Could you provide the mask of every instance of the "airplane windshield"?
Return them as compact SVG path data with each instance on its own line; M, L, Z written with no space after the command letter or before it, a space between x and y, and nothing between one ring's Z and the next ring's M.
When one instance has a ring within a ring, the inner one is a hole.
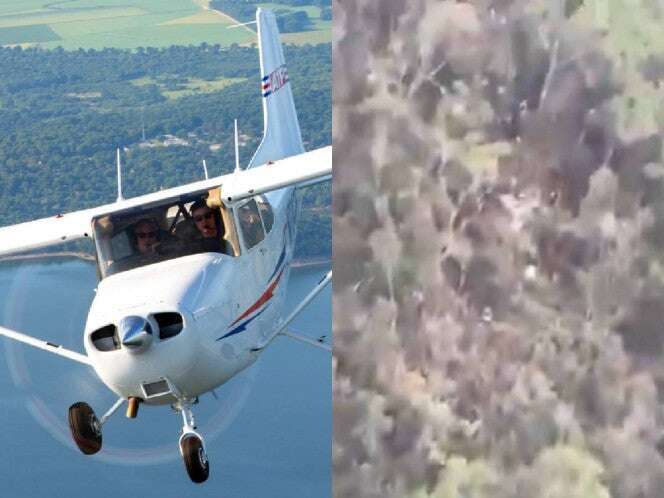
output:
M129 212L101 216L93 220L93 227L97 249L97 259L101 278L125 271L171 259L193 254L211 252L222 253L234 256L238 253L231 215L222 208L208 206L203 195L184 202L179 200L148 208L141 207Z

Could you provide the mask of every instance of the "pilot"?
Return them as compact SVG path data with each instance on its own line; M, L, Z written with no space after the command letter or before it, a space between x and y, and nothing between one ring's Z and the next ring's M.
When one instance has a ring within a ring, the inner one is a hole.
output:
M221 250L221 225L218 211L211 209L204 200L201 199L193 203L190 209L190 213L197 231L195 235L194 242L195 252L208 252L212 251L217 252Z
M152 218L143 218L128 228L129 235L133 238L134 251L131 255L115 261L108 267L108 275L155 263L163 259L159 253L161 241L161 231L156 221Z
M139 253L143 255L151 254L155 254L156 250L160 243L160 231L156 222L151 218L146 218L139 221L134 225L133 232L136 239L136 247Z
M253 210L251 204L245 204L239 211L239 215L245 242L248 248L252 247L263 240L264 235L260 217L254 206Z

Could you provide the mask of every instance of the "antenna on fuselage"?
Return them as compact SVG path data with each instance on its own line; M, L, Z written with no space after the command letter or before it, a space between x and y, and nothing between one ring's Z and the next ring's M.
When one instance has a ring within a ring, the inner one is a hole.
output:
M240 167L239 156L239 137L238 132L237 119L235 119L234 122L234 126L235 148L235 172L237 172L241 171Z
M205 179L207 179L209 178L208 171L205 158L204 160L203 158L203 164Z
M124 200L122 193L122 177L121 162L120 151L119 146L116 150L117 176L117 189L118 193L116 203Z

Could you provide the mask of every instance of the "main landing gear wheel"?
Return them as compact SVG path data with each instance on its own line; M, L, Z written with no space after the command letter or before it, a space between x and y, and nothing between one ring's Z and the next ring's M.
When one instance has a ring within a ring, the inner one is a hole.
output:
M101 425L92 408L86 402L78 402L69 407L69 424L72 436L79 449L86 455L91 455L96 453L101 449L102 441Z
M209 474L209 462L203 446L202 440L196 434L186 434L182 439L180 443L181 451L187 472L191 480L196 483L201 483L207 481Z

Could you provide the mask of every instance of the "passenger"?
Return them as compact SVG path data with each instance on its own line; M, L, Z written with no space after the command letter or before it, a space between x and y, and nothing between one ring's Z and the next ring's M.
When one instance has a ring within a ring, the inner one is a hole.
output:
M264 233L260 217L255 204L253 201L246 204L239 209L239 216L245 241L247 248L250 248L262 241L264 238Z
M214 211L208 207L205 201L199 200L192 205L190 211L196 227L202 237L207 239L212 238L217 238L219 230L218 228L217 221Z

